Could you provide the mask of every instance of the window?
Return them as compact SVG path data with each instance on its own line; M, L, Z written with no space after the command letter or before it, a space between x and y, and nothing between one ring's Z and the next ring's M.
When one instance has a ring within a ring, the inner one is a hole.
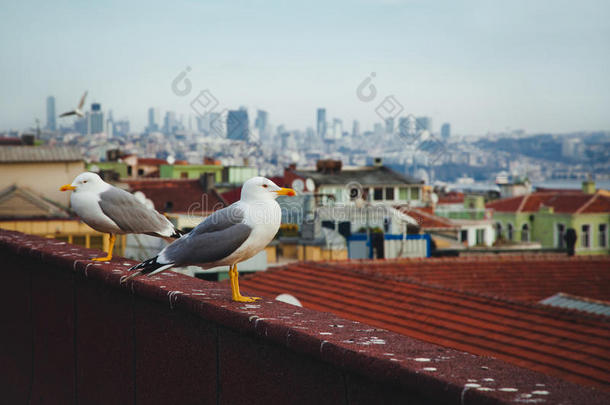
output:
M374 200L377 201L383 200L383 188L375 188L374 191Z
M140 176L144 175L144 169L139 169L137 170L138 176Z
M588 225L582 225L581 228L581 246L584 248L589 248L590 246L590 226Z
M84 247L86 247L86 236L84 235L74 235L72 238L72 244L77 245Z
M415 187L411 188L411 198L412 200L416 200L419 199L419 188Z
M564 224L557 224L557 241L556 246L561 249L565 248L565 233L566 229Z
M133 172L133 167L131 166L127 166L127 172L128 176L131 176Z
M408 189L404 187L400 187L402 188L399 188L399 199L404 201L408 199Z
M521 231L521 241L526 242L528 242L530 239L529 225L527 224L523 224Z
M495 225L496 235L496 239L498 239L502 237L502 224L499 222L498 221Z
M184 179L188 178L188 172L181 172L180 174L180 178Z
M507 226L507 239L512 241L513 239L513 225L509 223Z
M466 230L461 230L460 235L460 241L463 242L468 242L468 231Z
M481 245L485 243L485 229L477 229L476 232L476 245Z
M103 250L103 236L101 235L93 235L91 236L90 237L90 248L99 250Z
M607 238L607 224L599 224L598 230L599 232L599 247L606 248L608 243Z
M357 187L352 187L349 191L349 196L350 200L354 200L359 198L360 197L361 197L359 188Z
M395 200L394 199L394 188L392 187L387 187L385 190L385 199L391 201Z

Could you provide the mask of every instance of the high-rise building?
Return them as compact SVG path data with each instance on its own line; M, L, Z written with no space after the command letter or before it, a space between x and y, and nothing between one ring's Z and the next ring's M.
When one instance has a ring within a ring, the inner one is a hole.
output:
M317 133L318 137L322 139L326 137L327 122L326 121L326 109L324 108L318 108L317 111Z
M416 120L416 130L418 131L422 131L426 130L430 132L432 132L432 121L430 117L426 117L425 116L421 117L417 117Z
M359 137L360 135L360 125L358 121L354 119L353 123L352 136L355 137Z
M444 123L441 128L441 135L442 139L447 140L450 138L451 132L451 128L449 123Z
M333 121L333 138L335 139L339 139L342 137L343 129L343 125L342 120L338 118L334 118Z
M153 132L157 132L159 131L159 127L156 121L156 116L157 116L155 108L151 107L148 110L148 124L146 128L146 132L150 133Z
M228 112L226 124L227 132L227 138L229 139L247 141L249 138L249 123L247 110L243 109L238 110L231 110Z
M387 134L393 134L394 132L394 119L393 117L389 117L385 119L385 130Z
M91 103L91 111L88 116L88 134L95 134L104 132L104 117L103 113L101 109L101 103Z
M163 129L163 133L167 135L173 134L174 132L178 127L178 123L177 121L175 112L171 111L167 111L164 118Z
M263 110L258 110L257 113L257 117L255 121L255 127L258 131L259 137L262 138L266 138L266 137L268 133L268 112Z
M49 96L46 100L46 108L47 120L46 129L47 129L51 131L56 131L56 122L55 101L55 97L53 96Z

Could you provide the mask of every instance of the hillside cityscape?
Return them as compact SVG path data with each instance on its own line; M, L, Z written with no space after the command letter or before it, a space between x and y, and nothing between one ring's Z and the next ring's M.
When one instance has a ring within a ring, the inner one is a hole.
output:
M55 96L46 98L46 119L33 127L17 130L0 130L0 137L28 136L46 144L78 147L89 162L106 161L106 150L115 149L142 157L186 161L191 164L201 164L206 159L218 160L225 165L249 165L258 167L262 175L278 175L287 165L312 166L320 159L338 159L348 166L370 165L374 158L382 158L385 164L402 173L422 179L428 184L456 184L464 186L477 183L490 185L510 179L527 179L535 183L590 179L605 182L610 181L610 131L531 134L522 129L479 136L456 135L450 123L435 123L431 117L407 115L401 106L399 112L388 110L383 104L392 100L385 100L376 108L380 120L370 128L362 127L357 119L350 121L335 117L323 107L303 114L311 115L311 127L294 129L273 121L272 111L239 109L216 111L217 102L211 93L204 91L191 102L192 114L180 114L151 107L146 111L147 125L143 130L135 130L127 117L116 118L113 110L97 102L86 105L83 117L58 118Z

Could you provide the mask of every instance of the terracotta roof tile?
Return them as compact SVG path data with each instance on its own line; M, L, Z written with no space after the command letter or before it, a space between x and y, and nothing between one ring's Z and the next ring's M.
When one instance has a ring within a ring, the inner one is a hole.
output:
M384 266L370 267L376 262L305 263L293 264L244 278L243 287L258 294L270 296L286 293L296 296L306 307L323 311L329 311L341 316L391 330L411 337L480 355L493 356L518 365L581 384L596 386L610 391L610 323L600 318L557 309L426 284L418 281L413 276L409 279L394 279L380 269ZM401 266L403 270L414 274L417 261L411 260ZM458 268L469 268L477 274L478 263L471 261ZM444 263L446 273L452 268L450 260L438 260ZM501 261L505 270L512 268L510 262ZM496 285L492 279L478 285ZM512 271L506 278L518 280ZM396 268L397 262L389 262L387 266ZM530 265L529 272L541 266ZM568 261L574 266L580 260ZM564 279L567 285L574 280Z

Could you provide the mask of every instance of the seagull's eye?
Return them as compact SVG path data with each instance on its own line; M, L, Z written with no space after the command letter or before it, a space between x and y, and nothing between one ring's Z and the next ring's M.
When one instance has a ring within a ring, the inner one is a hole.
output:
M83 183L87 183L87 180L84 180Z
M263 184L262 187L267 188L268 188L268 185L267 184Z

